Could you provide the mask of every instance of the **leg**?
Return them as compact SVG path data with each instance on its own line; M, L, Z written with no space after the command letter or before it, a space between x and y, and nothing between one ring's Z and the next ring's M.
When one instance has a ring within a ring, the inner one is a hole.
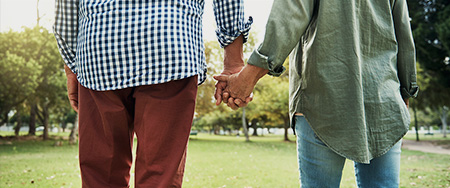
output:
M337 154L330 149L317 137L304 117L305 116L296 116L296 126L298 158L301 187L307 188L311 188L322 187L320 188L334 187L338 188L340 184L343 169L345 161L345 158Z
M129 187L130 170L132 161L132 147L133 133L132 129L133 119L133 104L134 100L131 95L132 89L127 89L115 91L108 91L102 92L90 90L79 85L79 155L82 183L83 187Z
M372 159L369 164L355 163L355 169L356 179L358 187L365 188L388 188L390 187L395 188L399 188L400 163L401 151L401 141L399 141L385 154L377 158Z
M136 161L136 187L181 187L184 169L185 154L194 113L197 88L197 76L189 78L161 84L137 87L134 96L136 100L136 104L135 129L138 141Z

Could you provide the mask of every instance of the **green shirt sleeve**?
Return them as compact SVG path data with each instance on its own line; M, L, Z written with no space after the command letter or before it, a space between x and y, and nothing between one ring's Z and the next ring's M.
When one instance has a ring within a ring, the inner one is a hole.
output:
M254 65L269 70L269 75L278 76L282 74L285 70L283 66L284 61L300 40L301 37L304 33L310 22L312 16L315 0L275 0L272 6L272 9L266 25L266 31L263 43L253 52L248 61L248 64Z
M395 32L396 37L398 45L398 52L397 61L398 75L400 83L401 94L403 98L416 97L419 89L417 84L416 73L416 68L415 49L410 23L410 19L406 2L406 0L395 0L393 8L393 16Z

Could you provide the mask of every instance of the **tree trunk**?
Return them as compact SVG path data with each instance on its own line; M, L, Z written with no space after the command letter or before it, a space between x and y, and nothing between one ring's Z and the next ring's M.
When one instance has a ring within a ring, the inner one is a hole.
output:
M75 122L71 130L71 132L69 136L69 144L71 145L76 143L77 142L78 124L78 113L77 116L75 120Z
M414 115L415 123L416 137L416 141L419 141L419 135L418 130L419 132L418 127L417 114L416 105L416 101L413 101L413 103L412 107Z
M288 137L288 131L290 127L289 114L288 116L283 118L284 120L284 125L285 123L284 127L285 131L284 136L284 141L290 141Z
M446 137L447 123L447 117L448 107L446 106L445 105L442 109L442 113L440 117L442 124L443 137L446 138L447 136Z
M7 123L9 119L8 118L8 113L4 113L6 114L1 114L0 123L0 127L4 125L8 126L7 125Z
M67 122L66 121L62 121L61 124L62 133L63 131L64 133L67 126Z
M36 109L37 109L35 104L32 104L30 110L30 115L29 126L29 130L28 135L33 136L37 133L35 133L36 131Z
M254 130L253 134L251 135L254 136L258 136L257 129L257 121L258 123L257 119L253 119L251 122L252 124L251 125Z
M44 127L43 136L43 140L48 140L49 138L49 116L48 107L44 106L46 107L43 107L43 121Z
M220 133L220 126L219 125L215 125L214 128L214 135L219 135Z
M15 129L14 127L15 131L15 135L18 139L20 131L22 124L21 114L19 110L16 112L16 116L17 122Z
M244 132L244 134L246 138L246 142L250 141L248 133L247 125L245 115L245 108L246 107L242 108L242 124Z
M41 0L37 0L36 11L37 9L37 17L36 22L37 20L37 26L41 25L40 24L40 20L41 18L39 14L39 1Z
M259 122L261 123L262 133L261 131L261 136L264 136L265 125L264 121Z

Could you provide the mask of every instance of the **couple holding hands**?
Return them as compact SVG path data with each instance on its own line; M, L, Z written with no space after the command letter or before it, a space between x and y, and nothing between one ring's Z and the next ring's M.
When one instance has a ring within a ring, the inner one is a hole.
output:
M409 98L417 96L418 88L416 81L415 52L406 0L361 1L275 0L267 23L264 41L251 55L247 63L243 62L242 44L246 42L252 21L244 18L243 0L214 0L213 4L217 27L216 33L219 42L224 49L224 68L223 73L214 77L217 81L215 95L218 105L223 102L233 109L246 106L252 99L251 93L258 80L265 75L279 76L285 71L283 63L290 54L289 79L291 125L297 136L298 161L301 187L339 187L345 159L354 161L357 187L399 187L401 140L406 133L410 122L408 108ZM135 187L181 187L186 159L186 149L194 112L197 86L205 80L206 70L202 38L203 0L148 0L144 1L104 0L57 0L54 33L64 61L68 84L68 94L71 105L79 114L79 158L83 187L129 187L133 138L136 133L138 142L135 166Z

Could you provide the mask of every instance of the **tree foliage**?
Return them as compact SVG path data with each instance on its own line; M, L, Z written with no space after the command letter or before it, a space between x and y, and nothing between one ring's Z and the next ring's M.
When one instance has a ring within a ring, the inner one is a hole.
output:
M448 113L448 106L450 106L450 65L449 61L450 53L450 1L446 0L409 0L408 2L411 19L411 24L416 47L417 59L419 63L418 68L418 80L421 91L418 98L413 101L412 106L414 112L414 116L417 116L417 109L424 111L431 110L439 114L444 132L444 137L446 137L445 131L446 129ZM418 127L416 120L416 129ZM417 140L419 139L417 135Z
M42 72L42 68L36 60L30 57L28 52L29 44L25 32L18 33L18 32L9 31L5 33L0 33L0 112L1 116L0 121L2 125L6 121L8 113L16 108L32 95L37 88L41 79L39 76Z
M416 49L418 61L423 70L422 73L427 80L425 85L418 85L421 87L420 98L418 98L423 105L420 106L424 108L425 106L435 107L450 106L450 66L448 58L450 57L450 5L449 7L450 1L446 0L409 0L409 10L411 18L411 23Z
M63 69L63 63L56 44L53 34L43 27L37 26L33 28L23 28L23 31L19 32L10 31L5 33L0 33L0 112L3 120L5 116L13 110L26 109L27 113L22 112L21 115L30 116L30 121L29 125L33 129L35 126L31 119L35 119L35 114L44 126L44 139L48 138L48 129L54 118L54 123L70 112L70 106L67 99L65 84L66 81ZM30 112L34 110L34 114Z

